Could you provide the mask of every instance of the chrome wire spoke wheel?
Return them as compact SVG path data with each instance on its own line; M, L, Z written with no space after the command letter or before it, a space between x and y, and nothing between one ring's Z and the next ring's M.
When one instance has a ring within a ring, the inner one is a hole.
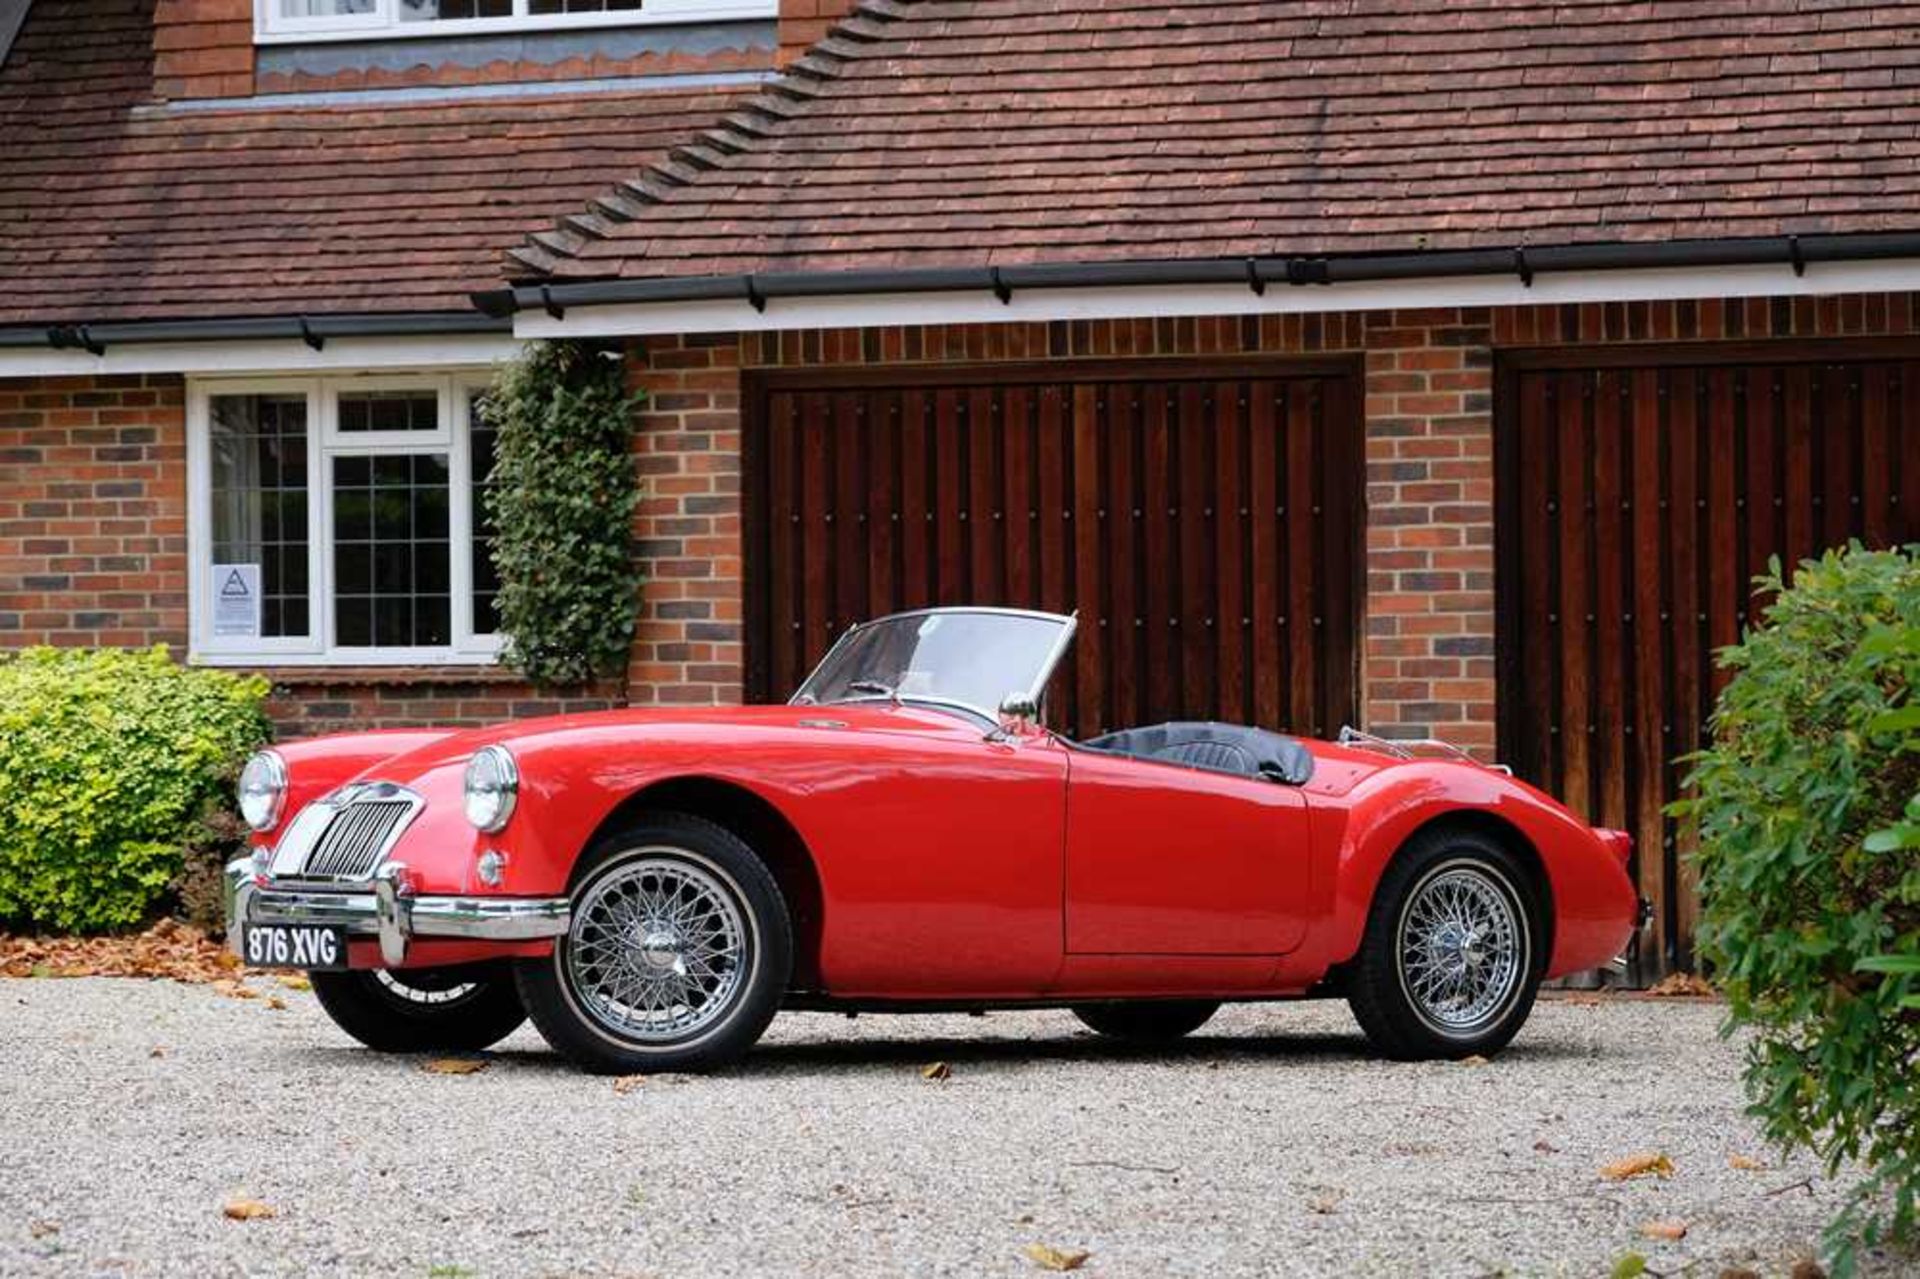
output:
M739 890L719 868L687 850L656 846L635 850L592 881L577 903L562 960L564 980L583 1011L614 1037L638 1044L670 1044L699 1036L725 1017L748 979L751 963L750 930Z
M1419 1016L1441 1034L1468 1037L1496 1021L1511 1005L1524 980L1530 960L1530 939L1517 902L1504 883L1482 866L1455 862L1436 869L1420 882L1407 899L1401 912L1396 959L1401 986Z

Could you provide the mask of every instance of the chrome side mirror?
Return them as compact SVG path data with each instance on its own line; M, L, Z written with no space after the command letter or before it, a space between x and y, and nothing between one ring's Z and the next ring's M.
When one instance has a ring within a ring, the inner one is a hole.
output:
M1026 729L1032 727L1038 718L1038 707L1034 698L1026 692L1015 691L1007 693L1000 702L999 713L1002 729Z

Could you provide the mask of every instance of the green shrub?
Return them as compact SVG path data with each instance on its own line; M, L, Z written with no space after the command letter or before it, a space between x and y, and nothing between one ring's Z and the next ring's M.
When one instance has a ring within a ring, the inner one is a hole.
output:
M632 519L639 497L636 467L629 451L633 411L640 398L625 388L623 363L598 347L575 342L535 343L500 375L486 397L486 413L497 429L496 458L485 503L494 526L493 558L500 574L498 604L505 662L542 685L581 684L624 667L630 650L641 578L632 543Z
M1713 745L1693 759L1692 794L1675 811L1698 822L1702 955L1713 965L1730 1001L1729 1028L1753 1029L1745 1078L1755 1112L1774 1141L1815 1151L1835 1174L1844 1161L1857 1160L1866 1176L1827 1236L1839 1268L1851 1268L1858 1244L1912 1239L1920 1175L1920 1012L1916 1010L1914 970L1920 963L1920 656L1920 547L1869 553L1857 545L1800 566L1791 589L1783 591L1777 561L1757 585L1778 595L1760 627L1719 659L1733 674L1713 713Z
M0 923L93 932L139 923L154 909L183 870L186 847L220 838L208 825L208 812L225 801L240 763L267 736L266 681L177 665L162 647L142 652L37 648L0 660Z

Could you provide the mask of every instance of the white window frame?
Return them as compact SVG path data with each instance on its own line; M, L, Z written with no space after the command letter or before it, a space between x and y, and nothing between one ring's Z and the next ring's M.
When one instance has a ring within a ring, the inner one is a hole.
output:
M190 660L199 664L247 666L419 666L491 664L498 660L502 637L474 630L472 555L473 531L471 421L472 396L491 381L485 369L445 373L367 372L321 377L193 378L188 383L187 430ZM211 405L216 396L297 393L307 400L309 636L234 638L214 635L208 589L212 574L213 539ZM451 643L433 647L347 647L336 644L333 538L332 461L336 457L446 452L449 465L448 536ZM340 392L424 390L436 392L439 425L435 431L342 432L337 428Z
M523 31L582 29L711 21L762 20L778 18L778 0L645 0L641 10L540 15L530 14L530 0L514 0L514 14L509 17L406 21L399 18L399 0L375 0L373 12L329 17L287 17L280 14L280 0L254 0L256 44L267 44L466 35Z

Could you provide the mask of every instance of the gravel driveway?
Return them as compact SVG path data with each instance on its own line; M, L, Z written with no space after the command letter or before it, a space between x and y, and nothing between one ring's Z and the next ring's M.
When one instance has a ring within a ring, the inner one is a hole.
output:
M1067 1013L1011 1013L980 1018L783 1016L746 1066L723 1077L654 1076L630 1091L572 1072L523 1029L477 1075L443 1076L351 1046L306 994L255 980L286 1007L167 983L45 979L0 983L0 1273L678 1274L1038 1274L1028 1244L1091 1252L1081 1274L1605 1274L1623 1253L1641 1251L1655 1271L1713 1275L1729 1264L1780 1274L1809 1252L1840 1191L1820 1180L1805 1160L1781 1164L1739 1112L1738 1049L1715 1038L1719 1008L1693 1003L1546 1001L1511 1050L1487 1065L1399 1065L1370 1060L1343 1004L1232 1007L1176 1051L1136 1053L1092 1040ZM1644 1150L1668 1154L1673 1177L1605 1182L1600 1166ZM222 1205L237 1194L271 1205L271 1219L227 1220ZM1685 1221L1681 1242L1642 1239L1651 1220ZM950 1062L951 1078L927 1081L922 1066ZM1729 1167L1734 1155L1763 1159L1762 1171ZM1901 1264L1882 1257L1866 1273L1896 1273Z

